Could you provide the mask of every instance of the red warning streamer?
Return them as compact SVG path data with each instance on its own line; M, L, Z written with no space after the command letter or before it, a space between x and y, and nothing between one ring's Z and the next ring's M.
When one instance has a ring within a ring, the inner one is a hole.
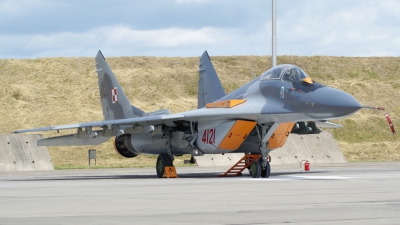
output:
M392 121L387 113L385 113L385 116L391 130L393 135L395 135L396 134L394 126L392 122ZM369 106L363 108L368 108L378 110L383 110L381 111L385 110L384 108L380 107L367 107Z
M385 116L390 127L393 135L397 134L396 133L392 122L388 114L386 112Z

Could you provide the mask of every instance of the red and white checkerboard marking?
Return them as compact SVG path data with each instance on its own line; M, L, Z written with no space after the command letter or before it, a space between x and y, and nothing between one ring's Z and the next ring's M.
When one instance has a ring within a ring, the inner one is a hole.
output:
M118 92L117 87L113 87L111 90L112 99L112 103L117 103L118 101Z

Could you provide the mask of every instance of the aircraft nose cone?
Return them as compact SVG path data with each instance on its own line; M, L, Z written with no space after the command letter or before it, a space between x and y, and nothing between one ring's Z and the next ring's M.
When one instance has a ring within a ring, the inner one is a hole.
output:
M345 92L333 88L327 87L323 87L325 88L320 88L314 91L312 95L314 100L316 101L319 106L316 113L326 114L324 115L331 114L328 116L335 118L340 118L348 116L358 111L362 107L360 103L353 97L349 94Z
M334 89L335 88L325 87L327 88L322 88L317 90L316 93L324 102L325 104L333 107L350 108L360 108L361 104L353 97L349 94L340 90Z

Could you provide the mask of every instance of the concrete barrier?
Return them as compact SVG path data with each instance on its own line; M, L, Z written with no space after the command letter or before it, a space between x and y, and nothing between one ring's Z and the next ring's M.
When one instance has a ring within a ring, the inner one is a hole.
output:
M23 135L11 134L9 135L0 135L0 171L22 171L45 170L53 170L54 168L49 154L47 148L42 146L38 147L36 141L42 137L39 135Z
M299 164L303 160L308 160L311 164L316 163L326 164L327 163L345 163L347 162L338 144L330 132L322 132L319 134L310 134L304 135L290 134L284 146L284 147L274 150L270 153L271 157L271 165ZM233 166L244 154L242 153L231 153L227 154L207 154L203 156L195 157L198 165L203 167L210 166Z
M7 135L0 135L0 171L13 171L17 170L15 159L13 152L10 147L10 143L9 136Z
M227 153L223 155L221 154L206 154L202 156L195 156L196 162L198 166L205 167L224 166L231 166L233 165L242 158L244 154L242 153Z

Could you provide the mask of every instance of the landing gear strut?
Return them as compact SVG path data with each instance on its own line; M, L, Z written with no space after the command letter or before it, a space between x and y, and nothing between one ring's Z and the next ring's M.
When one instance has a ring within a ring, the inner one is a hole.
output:
M268 129L268 133L267 130L267 126L265 125L260 125L261 129L261 136L259 133L260 141L260 152L261 156L257 163L260 165L260 176L264 178L268 178L271 174L271 170L269 160L270 162L270 155L269 157L270 150L268 150L268 146L269 144L268 140L273 134L279 125L279 123L275 123ZM252 176L256 179L257 177Z
M173 165L174 157L172 150L171 141L171 133L169 129L168 128L166 133L167 141L167 153L162 153L158 156L156 164L156 168L157 176L160 178L177 178L177 176L175 168Z
M269 144L267 140L265 140L269 132L267 134L267 128L266 126L262 126L262 138L260 146L260 150L261 156L258 162L260 165L261 169L260 173L261 177L266 178L268 178L270 175L270 170L271 172L269 161L268 159L270 158L269 153L270 152L267 148Z

